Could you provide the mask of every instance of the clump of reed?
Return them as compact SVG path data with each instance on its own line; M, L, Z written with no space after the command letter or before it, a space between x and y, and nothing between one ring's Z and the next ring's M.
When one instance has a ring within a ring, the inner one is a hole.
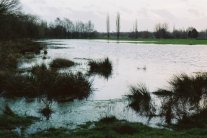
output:
M165 116L165 120L167 124L171 124L173 118L174 119L175 118L179 120L186 120L186 116L188 118L187 116L191 116L192 112L196 112L200 111L200 101L205 100L204 98L203 100L203 96L207 94L207 74L205 73L201 73L203 74L198 74L191 76L184 74L178 75L173 77L169 82L170 85L169 90L161 89L154 93L159 96L162 96L163 100L161 107L161 115Z
M62 68L67 68L75 65L76 64L72 61L67 59L60 58L58 58L54 60L50 63L50 67L53 68L57 69Z
M52 101L45 101L43 98L43 101L45 105L45 107L39 110L41 111L38 111L45 117L46 117L48 121L49 119L54 111L53 111L51 107L52 103Z
M11 71L12 70L16 70L20 57L24 56L28 54L39 54L41 50L45 47L43 44L35 42L31 40L26 40L27 39L23 40L19 40L5 41L1 41L0 44L0 70L7 70Z
M89 75L97 74L106 77L104 78L108 78L112 73L112 62L108 59L110 58L106 58L106 59L98 61L90 61L89 64L90 69L89 70Z
M203 109L200 111L192 115L188 116L186 115L181 118L183 119L179 119L177 124L175 126L176 129L179 130L187 129L198 128L206 128L207 124L207 118L206 120L207 112L207 108L206 108L204 109Z
M92 91L91 86L91 82L89 82L85 76L81 73L74 74L72 73L58 73L58 72L46 67L46 65L42 64L44 65L39 65L32 68L31 73L31 75L27 75L15 74L9 75L3 82L2 88L5 93L4 94L5 97L11 97L9 98L20 97L33 98L37 97L46 96L50 99L61 100L67 99L69 100L78 99L82 99L88 96L91 92Z
M130 90L130 94L128 95L127 96L130 102L129 106L133 109L141 114L143 114L149 116L154 116L156 110L155 109L153 105L150 93L146 87L142 84L135 86L131 86Z

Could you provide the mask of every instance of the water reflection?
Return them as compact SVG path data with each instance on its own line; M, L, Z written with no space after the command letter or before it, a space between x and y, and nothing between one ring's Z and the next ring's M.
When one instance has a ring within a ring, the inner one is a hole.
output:
M165 121L167 124L171 124L173 119L179 120L183 120L184 118L189 117L196 113L198 113L202 110L206 108L207 108L206 103L207 102L205 96L206 98L207 88L207 78L206 74L201 74L193 76L189 76L185 74L180 74L182 75L175 76L170 82L171 87L170 91L166 90L163 90L163 94L159 92L160 97L162 100L161 111L160 115L166 116L165 117Z

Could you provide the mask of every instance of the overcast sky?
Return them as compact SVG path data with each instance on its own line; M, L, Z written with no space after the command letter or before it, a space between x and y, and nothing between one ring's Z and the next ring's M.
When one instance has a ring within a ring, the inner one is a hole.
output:
M107 12L110 16L111 24L111 30L115 30L115 20L117 12L120 12L121 16L121 31L131 31L134 23L137 18L138 22L139 30L154 30L155 24L159 23L168 23L171 30L174 26L177 28L186 28L190 26L195 26L198 30L202 30L207 28L207 0L21 0L23 10L27 13L34 14L40 17L45 20L49 21L53 20L57 17L65 17L75 21L79 20L84 21L91 20L95 24L95 28L99 31L106 31L106 18Z

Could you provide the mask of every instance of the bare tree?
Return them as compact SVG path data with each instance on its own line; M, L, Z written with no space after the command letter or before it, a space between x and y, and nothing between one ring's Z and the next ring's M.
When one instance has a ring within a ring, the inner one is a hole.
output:
M138 36L138 23L136 19L135 24L135 29L134 27L135 31L134 29L135 33L135 37L137 40Z
M117 13L116 24L117 38L118 40L120 37L120 13Z
M106 23L107 27L107 36L109 40L110 34L110 18L108 14L107 17Z
M166 23L160 24L160 23L156 25L155 28L155 34L156 38L167 38L168 36L168 24Z
M14 13L20 9L20 4L19 0L0 0L0 14L9 14Z

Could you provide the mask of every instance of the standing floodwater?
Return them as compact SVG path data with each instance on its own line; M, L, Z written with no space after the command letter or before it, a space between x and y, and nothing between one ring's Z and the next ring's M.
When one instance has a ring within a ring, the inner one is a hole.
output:
M194 46L186 45L160 45L150 44L152 45L142 44L118 43L99 40L45 40L44 42L48 44L48 47L46 59L43 60L42 57L38 57L30 63L26 62L21 64L19 68L28 68L34 65L44 63L49 64L53 59L60 58L70 59L78 64L70 69L65 69L60 71L67 72L76 72L80 71L87 75L89 68L88 63L92 60L98 60L108 58L112 63L112 74L107 79L102 76L96 75L89 76L89 80L92 82L93 92L86 100L77 100L72 102L62 103L52 102L51 106L54 112L49 120L48 120L39 113L40 108L44 107L43 101L38 99L29 102L25 99L11 100L7 100L1 99L2 102L7 102L14 111L22 115L28 115L40 117L42 119L29 128L30 133L36 130L46 129L52 127L68 127L73 128L80 124L90 121L95 121L107 115L114 115L118 118L134 122L141 122L153 126L157 126L163 123L162 118L158 117L152 118L150 121L148 117L141 116L128 107L128 102L125 96L129 93L129 86L142 83L146 85L151 92L155 91L160 88L168 88L168 81L173 75L183 73L191 74L207 70L207 47L198 45ZM154 94L153 97L156 107L160 107L160 102Z

